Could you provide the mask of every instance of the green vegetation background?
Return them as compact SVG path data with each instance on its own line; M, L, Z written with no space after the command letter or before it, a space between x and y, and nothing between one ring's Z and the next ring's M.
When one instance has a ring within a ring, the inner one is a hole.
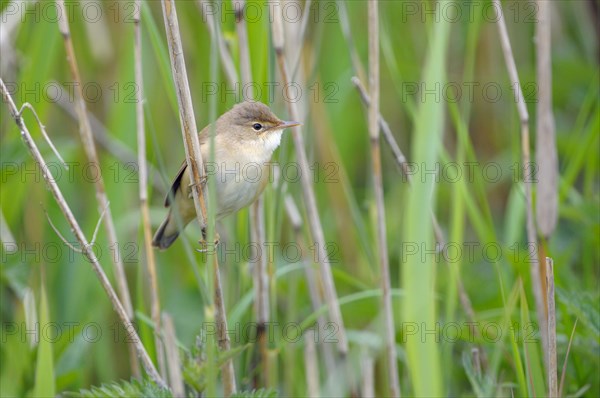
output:
M409 190L386 145L382 142L387 227L402 391L406 396L413 393L409 371L420 360L443 371L433 382L449 395L511 394L509 388L531 395L532 375L542 370L540 345L513 338L505 317L522 326L528 317L535 318L526 242L522 178L513 178L521 160L519 122L495 24L478 12L490 3L481 1L472 18L450 23L446 54L447 79L462 88L462 96L456 104L444 97L446 85L435 88L445 115L439 170L449 163L478 162L473 180L441 178L435 185L435 212L449 240L464 248L463 257L449 268L444 260L428 260L435 268L435 318L441 330L452 321L463 326L458 341L442 338L436 345L440 355L432 365L427 357L407 359L404 353L402 299L419 300L402 294L401 268ZM72 239L68 227L47 189L33 164L3 103L0 124L2 177L0 195L2 213L19 249L15 254L2 249L0 290L2 327L0 396L33 395L54 383L57 392L75 390L131 377L124 333L90 266L80 254L70 252L46 221L43 208L67 239ZM367 346L377 359L376 384L378 394L385 394L385 362L379 350L380 312L379 281L366 113L350 80L354 73L335 2L314 2L299 64L288 55L290 66L301 70L303 103L306 107L303 127L309 159L317 168L313 179L327 242L331 242L335 281L350 338L352 363L356 364ZM553 99L560 173L559 223L546 248L554 260L557 291L558 364L560 372L574 321L578 320L566 373L565 394L599 396L600 313L598 308L599 252L599 145L597 16L587 1L554 1L552 41ZM93 185L84 174L86 160L74 118L49 97L53 82L71 82L61 35L49 9L50 18L27 16L2 52L2 80L16 84L15 103L31 102L65 161L74 162L72 179L64 169L58 183L89 238L99 217ZM102 20L85 24L77 6L70 26L83 81L100 86L101 97L86 104L109 135L136 156L133 49L133 27L126 2L102 2ZM414 153L416 119L429 116L417 110L434 102L434 95L427 95L427 105L409 90L421 80L435 30L432 16L408 15L403 1L380 2L381 45L381 112L410 161ZM162 195L184 156L159 1L144 2L143 23L143 66L149 161L157 172L151 173L151 217L155 228L165 214ZM137 174L110 151L99 147L99 155L144 345L153 348L140 219ZM161 307L173 317L178 339L188 349L193 346L203 324L203 300L191 257L203 277L205 268L198 254L189 252L180 238L170 250L157 253ZM197 122L200 127L209 123L207 85L210 80L211 39L195 1L176 2ZM314 316L302 267L311 265L314 251L304 246L305 261L291 261L275 248L271 302L273 321L302 323ZM530 130L535 137L535 26L528 3L504 2L509 34L532 120ZM246 249L240 259L231 254L221 256L222 278L231 330L253 321L252 276ZM288 341L279 333L271 346L278 365L272 386L283 395L305 395L303 340ZM500 326L500 337L491 332L481 343L490 358L489 372L473 378L465 314L458 301L450 269L456 269L472 301L480 327L490 323ZM253 76L263 89L261 100L268 102L265 82L279 81L270 44L268 6L259 2L264 17L248 22ZM267 240L285 245L296 238L283 209L283 193L290 193L303 210L300 183L290 181L283 186L266 188ZM367 65L366 2L354 1L346 3L355 46L362 64ZM217 226L226 247L246 247L249 240L248 213L246 209ZM253 344L235 358L240 388L252 389L252 357L256 348ZM498 242L503 254L497 262L488 262L479 248L471 259L466 257L466 244ZM237 40L233 14L223 16L222 32L237 61ZM42 138L30 113L24 117L47 161L58 161ZM42 340L53 344L31 345L32 335L25 333L34 309L42 328ZM112 278L109 248L102 227L97 240L101 263ZM295 160L291 139L287 136L275 156L283 165ZM287 115L280 88L275 88L272 107L283 119ZM484 165L494 162L503 173L494 183L482 173ZM219 115L238 101L233 95L216 98ZM498 100L483 97L482 89L488 82L502 89ZM193 226L183 236L193 247L200 233ZM62 329L57 339L43 325L44 318ZM248 336L232 335L233 347L244 346ZM521 283L527 297L511 307L511 298L519 297ZM223 70L219 70L219 95L226 86ZM469 82L477 82L472 100L467 94ZM321 362L322 384L326 386L328 371ZM304 226L305 241L309 241L309 229Z

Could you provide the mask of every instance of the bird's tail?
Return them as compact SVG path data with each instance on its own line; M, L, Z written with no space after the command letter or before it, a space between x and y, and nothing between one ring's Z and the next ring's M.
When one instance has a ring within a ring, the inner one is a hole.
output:
M154 236L152 241L152 245L162 250L167 249L176 240L179 235L179 231L177 227L176 223L172 216L171 212L170 210L168 215L156 232Z

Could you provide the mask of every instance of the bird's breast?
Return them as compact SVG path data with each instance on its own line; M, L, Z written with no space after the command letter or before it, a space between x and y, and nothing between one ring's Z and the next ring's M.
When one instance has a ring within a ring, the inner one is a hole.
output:
M253 146L233 148L229 146L217 146L214 163L206 163L207 174L212 175L216 181L217 211L217 218L222 218L251 204L261 194L269 180L270 170L270 163L272 151L266 151L259 146Z

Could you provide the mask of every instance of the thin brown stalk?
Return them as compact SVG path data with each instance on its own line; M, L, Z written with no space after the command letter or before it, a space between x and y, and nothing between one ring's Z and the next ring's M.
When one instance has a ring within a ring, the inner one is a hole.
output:
M171 317L167 313L162 314L163 333L165 345L166 359L166 365L168 369L169 381L174 397L185 397L185 390L181 368L181 362L179 353L174 325Z
M371 105L368 109L368 123L371 148L371 155L373 179L373 187L376 207L377 239L380 266L384 324L383 337L385 345L389 387L389 394L394 397L400 397L400 391L395 344L395 332L391 293L391 287L385 215L385 209L380 147L379 120L380 122L379 105L379 18L378 1L368 1L369 65L369 86Z
M546 245L544 241L550 238L556 226L558 218L558 160L554 118L552 110L552 75L551 52L551 2L543 0L537 0L536 46L536 61L538 94L536 106L537 110L535 164L537 183L535 208L539 239L539 252L538 257L542 259L546 257ZM547 279L545 261L539 261L540 280L542 285L542 291L546 291L547 287L545 283ZM548 362L548 355L545 351L545 358ZM546 301L545 308L549 305ZM550 315L546 312L546 318Z
M143 90L141 27L140 20L141 0L136 0L136 4L133 17L134 23L134 60L136 91L136 120L137 132L139 187L140 207L142 218L142 226L144 237L144 246L146 258L146 263L150 281L149 287L151 300L151 317L155 325L154 339L155 341L157 362L162 376L166 378L166 370L163 344L161 338L161 327L160 304L154 251L152 247L152 238L150 216L148 200L148 179L146 153L146 143L144 119Z
M172 72L175 84L180 116L186 159L188 168L191 172L192 186L191 190L199 224L204 227L207 223L206 196L203 189L205 176L196 122L193 112L193 108L180 35L174 0L161 0Z
M317 254L325 296L325 300L327 304L331 321L335 323L338 328L338 352L344 359L348 351L348 342L339 304L331 270L330 260L326 251L326 244L313 187L310 178L310 173L307 156L304 147L304 141L300 126L292 127L292 134L298 163L300 168L302 189L312 236L317 248ZM289 73L284 54L283 16L280 3L275 3L270 8L273 13L272 18L272 40L282 81L286 91L290 89ZM299 113L295 102L287 101L288 111L293 120L299 120ZM286 95L291 98L289 91Z
M358 79L365 80L365 73L359 56L353 43L351 28L346 5L346 1L342 0L338 0L337 3L339 11L340 19L340 25L348 48L350 53L350 56L354 72L354 74L358 75Z
M105 226L109 247L117 253L119 248L114 220L108 204L108 200L105 190L104 180L100 171L100 165L92 133L90 122L87 116L86 103L84 98L82 82L74 49L64 0L56 0L59 12L58 25L65 44L67 60L75 86L75 101L79 124L79 130L88 161L92 165L98 170L98 177L95 182L96 197L100 214L105 207L107 210ZM132 304L124 268L120 255L113 253L113 264L120 297L128 317L132 321L134 316ZM139 376L139 366L134 348L129 344L132 372L135 376Z
M255 252L254 273L255 303L255 308L257 323L257 339L259 343L260 355L262 363L262 373L264 385L271 386L269 375L270 363L269 364L268 340L266 332L266 326L270 318L269 294L270 288L270 283L266 256L261 255L263 244L265 241L265 231L264 208L262 198L258 198L251 208L251 233L252 241L260 248Z
M32 138L23 120L19 114L17 108L2 79L0 79L0 90L10 113L21 133L22 138L27 148L40 169L49 189L71 228L82 250L82 254L87 258L98 278L113 307L130 338L132 344L148 376L162 388L168 388L151 361L121 301L117 295L85 236L64 197L54 178L47 167L44 159Z
M194 116L190 90L187 75L175 4L173 0L161 0L173 76L176 88L186 159L192 178L192 194L198 221L201 226L206 226L208 221L207 215L206 196L203 187L204 175L205 175L196 124ZM221 351L230 351L230 341L227 332L227 323L217 256L213 255L214 291L215 319L217 324L218 344ZM236 386L233 359L229 358L222 366L223 386L225 396L229 396L236 392Z
M305 343L304 352L304 356L306 376L307 392L309 397L316 398L320 396L319 389L319 365L316 350L315 340L317 338L313 330L306 330L304 339Z
M296 70L301 66L300 60L302 55L303 45L307 30L308 22L311 18L311 14L312 0L306 0L304 4L304 11L299 29L296 36L297 37L296 50L297 56L293 59L296 61L292 64L296 66L293 74L294 77L296 74ZM300 1L295 2L299 5Z
M266 326L270 319L269 291L273 284L274 273L268 273L267 257L262 255L262 249L266 238L264 212L264 203L261 195L255 202L250 209L251 233L251 239L259 249L254 252L254 260L255 309L257 320L257 336L262 364L262 370L263 382L265 386L272 386L270 378L271 372L270 356L268 349L268 341L266 333ZM254 91L252 83L251 61L247 28L245 17L245 0L234 0L232 3L235 11L236 29L238 40L241 78L242 78L243 93L249 93L249 98L244 99L254 100Z
M250 52L249 48L248 35L245 17L245 0L233 0L232 2L235 11L236 29L238 40L240 62L240 66L242 85L249 88L251 90L250 99L254 99L253 87L251 85L252 81ZM245 90L241 91L245 93Z
M548 316L548 346L546 349L548 353L548 365L547 369L548 373L548 385L549 397L558 397L558 386L557 379L558 375L557 364L556 324L556 319L554 273L553 260L547 256L546 261L547 273L546 271L547 281L547 289L546 293L548 306L547 310Z
M537 9L536 40L537 86L538 90L537 105L536 148L536 164L538 172L537 196L536 205L537 226L541 235L546 238L550 236L556 227L558 216L558 160L554 118L552 108L552 74L551 51L551 12L552 2L545 0L537 0Z
M288 194L285 198L285 203L286 213L292 225L294 232L296 241L301 248L303 254L305 246L302 234L302 218L295 202L292 196ZM308 263L304 266L308 289L312 307L314 311L318 311L322 305L322 299L318 285L318 281L313 268L312 263ZM334 369L335 365L335 359L330 344L326 343L324 339L320 339L321 349L327 369ZM327 324L323 315L319 315L317 319L317 326L320 331L327 330Z
M531 159L530 152L529 121L529 116L522 90L504 18L499 0L493 0L494 7L498 11L498 25L500 40L507 68L512 85L514 89L515 100L520 120L521 130L522 162L525 169L529 167ZM532 288L536 306L536 311L539 324L543 347L547 347L548 342L547 327L547 321L545 311L545 303L540 274L537 247L532 254L530 269ZM524 174L525 199L526 203L526 227L528 244L536 245L536 233L534 216L533 212L532 189L532 180Z
M206 0L198 0L197 4L202 14L203 19L207 26L210 34L217 43L219 50L219 55L227 78L232 87L236 87L235 85L239 82L238 75L234 63L227 45L222 35L216 26L217 26L215 19L215 14L213 10L214 5Z
M411 174L406 157L400 148L394 137L388 124L380 113L378 118L379 127L383 133L383 135L391 150L396 162L405 176L410 185L412 181ZM358 92L365 107L369 109L371 106L371 99L360 79L355 75L351 80Z
M361 396L366 398L375 397L375 387L374 368L375 364L373 358L369 354L367 349L365 349L361 359L361 368L362 380Z

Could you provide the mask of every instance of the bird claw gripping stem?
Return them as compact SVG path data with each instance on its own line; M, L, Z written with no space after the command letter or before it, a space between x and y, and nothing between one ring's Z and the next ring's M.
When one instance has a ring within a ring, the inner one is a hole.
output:
M218 245L220 241L220 237L218 233L219 232L215 232L215 239L213 244L211 245L206 239L206 229L202 227L202 239L198 241L200 248L195 250L200 253L206 253L210 250L209 249L214 251Z

